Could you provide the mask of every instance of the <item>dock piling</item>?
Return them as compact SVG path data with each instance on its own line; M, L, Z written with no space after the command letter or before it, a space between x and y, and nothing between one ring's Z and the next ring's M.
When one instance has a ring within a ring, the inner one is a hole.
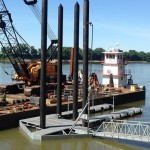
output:
M89 35L89 0L84 0L84 14L83 18L84 16L83 21L83 84L84 82L83 87L83 101L82 105L83 109L86 104L88 99L88 51ZM84 112L84 114L87 114L88 110L87 107ZM83 121L83 126L86 126L86 122Z
M62 94L62 78L61 80L62 76L62 53L63 37L63 7L60 3L58 10L58 65L57 80L57 110L58 118L60 118L62 113L62 96L61 98Z
M42 22L41 31L42 29L41 34L41 69L40 86L40 126L43 130L45 128L46 118L46 112L45 114L46 106L46 59L47 43L47 16L48 4L48 0L42 0Z
M78 116L78 62L79 46L79 6L78 2L77 2L74 7L74 57L73 72L73 92L74 90L73 95L73 104L74 102L73 109L73 120L77 120L76 119Z

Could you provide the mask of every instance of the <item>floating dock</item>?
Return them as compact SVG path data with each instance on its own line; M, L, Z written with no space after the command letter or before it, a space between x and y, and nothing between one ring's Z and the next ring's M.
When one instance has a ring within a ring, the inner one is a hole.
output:
M65 136L66 138L70 138L70 136L78 136L82 137L82 136L86 137L87 136L92 136L88 133L94 129L91 128L101 124L105 121L109 121L123 118L122 114L126 112L127 116L126 117L132 116L143 112L141 108L137 108L133 107L135 108L131 108L120 111L113 113L105 115L97 116L98 117L89 118L89 126L90 128L82 126L82 119L88 121L87 119L81 115L81 118L78 118L78 120L74 121L70 119L58 118L59 117L55 114L49 115L46 116L46 129L40 129L40 117L36 117L27 119L20 120L19 123L21 129L32 139L37 140L41 140L51 138L62 138L62 136ZM69 135L68 137L66 136ZM34 128L34 132L33 130Z
M142 109L141 108L133 107L131 108L126 109L119 111L113 112L109 114L100 115L93 117L89 119L89 125L90 127L94 127L95 125L99 125L101 123L105 121L108 121L106 122L113 120L118 120L122 119L126 117L131 117L135 115L140 114L142 113ZM87 121L88 118L87 115L84 114L80 117L83 119Z

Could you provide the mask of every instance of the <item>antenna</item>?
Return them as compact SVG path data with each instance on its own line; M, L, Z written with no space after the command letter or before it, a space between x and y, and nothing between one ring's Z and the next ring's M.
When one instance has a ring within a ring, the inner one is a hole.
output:
M116 42L115 45L115 50L117 50L118 52L119 48L119 42Z

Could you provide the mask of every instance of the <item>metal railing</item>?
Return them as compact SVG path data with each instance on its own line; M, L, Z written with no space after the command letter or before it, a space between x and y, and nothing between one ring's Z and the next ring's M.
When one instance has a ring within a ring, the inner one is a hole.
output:
M89 103L89 101L87 101L86 105L84 107L81 112L79 113L79 115L71 127L69 132L68 135L70 135L75 127L77 123L83 114L84 115L83 113L86 108L88 106ZM85 115L86 115L86 114Z
M115 138L126 139L140 141L149 142L150 140L150 122L144 122L132 121L118 120L116 121L104 122L99 126L97 130L93 132L93 136L99 136Z

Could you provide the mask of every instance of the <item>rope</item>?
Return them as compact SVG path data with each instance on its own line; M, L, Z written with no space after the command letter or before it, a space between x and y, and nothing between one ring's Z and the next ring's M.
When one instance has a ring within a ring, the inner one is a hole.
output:
M6 74L11 76L1 65L0 66L5 73Z

